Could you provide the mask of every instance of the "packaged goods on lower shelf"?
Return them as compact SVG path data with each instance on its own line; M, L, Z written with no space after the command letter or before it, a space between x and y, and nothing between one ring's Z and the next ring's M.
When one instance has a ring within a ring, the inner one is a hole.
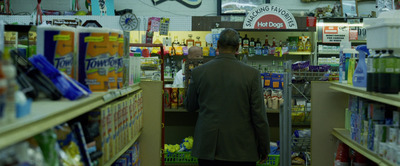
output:
M26 141L21 142L10 146L0 150L0 165L15 166L24 164L35 165L43 165L48 164L45 161L42 151L35 139L31 138Z
M112 165L113 166L140 166L140 148L139 143L137 140L133 145L132 147L131 147L118 158Z
M164 101L165 99L164 106L166 108L173 108L171 109L183 108L183 106L184 100L186 95L185 88L181 87L176 87L171 84L166 84L164 88Z
M142 99L142 91L140 90L135 93L119 100L105 105L74 119L34 136L34 139L29 139L29 146L25 145L27 143L19 143L0 150L0 165L14 165L11 163L18 163L25 160L24 158L11 158L11 160L5 159L16 153L20 156L26 153L30 155L26 150L33 149L33 145L38 144L41 150L40 155L35 158L41 158L44 163L32 165L54 165L61 162L65 165L83 166L84 165L103 165L115 159L127 145L131 143L139 136L142 125L143 108ZM133 156L131 162L133 164L139 165L138 158L139 148L137 143L121 157L127 158L129 152L133 153L129 156ZM20 146L27 147L21 151ZM30 143L33 141L38 143Z
M275 90L269 88L265 90L264 91L264 97L265 103L267 108L275 110L278 110L280 105L283 104L284 101L283 96L283 91L279 89Z
M351 163L356 166L375 166L379 165L375 163L356 151L350 148L345 144L341 142L340 141L337 148L337 152L335 154L335 158L334 165L337 166L347 166Z
M165 144L164 147L164 160L166 165L193 165L193 164L197 165L198 161L197 157L192 156L193 139L192 135L188 137L184 138L180 144ZM280 153L279 148L277 143L271 142L270 145L270 153L266 162L267 163L259 164L257 162L257 166L278 166L279 164L279 155Z
M99 124L98 128L100 135L96 139L96 144L97 148L102 149L104 155L103 155L101 159L101 163L105 163L118 153L123 148L128 144L131 139L138 135L142 127L143 106L142 105L142 91L139 91L130 96L103 106L89 113L89 117L88 122L95 121Z
M351 139L355 141L366 148L374 152L382 158L383 158L394 163L396 163L398 157L400 157L400 141L399 124L400 114L398 108L373 102L357 97L351 96L349 101L349 105L348 112L346 115L346 125L344 126L349 126L350 135Z

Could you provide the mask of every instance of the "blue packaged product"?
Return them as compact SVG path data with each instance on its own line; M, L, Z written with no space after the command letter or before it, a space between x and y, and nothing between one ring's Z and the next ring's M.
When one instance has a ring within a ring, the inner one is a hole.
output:
M262 49L262 52L263 56L268 56L269 50L268 51L268 46L264 46Z
M121 156L126 159L126 162L128 166L130 166L134 163L132 163L132 158L130 158L130 155L126 153L123 155Z
M344 72L344 79L347 84L348 78L348 74L350 63L351 54L350 53L346 53L344 54L345 58L345 62L344 67L345 67Z
M114 166L126 166L126 159L122 158L121 158L117 160L111 165Z
M264 88L272 88L271 84L271 80L272 76L271 78L271 73L264 73Z
M353 86L358 87L366 87L367 83L367 66L365 62L365 57L367 53L369 56L369 52L368 49L366 45L359 45L361 46L357 46L356 50L359 51L359 60L353 76Z
M133 147L129 148L126 152L126 153L128 156L132 166L134 164L134 160L133 156L134 152L132 148Z
M342 83L345 79L346 78L344 72L345 74L345 55L343 54L343 50L340 50L339 69L339 83Z
M369 133L368 131L367 142L367 148L372 151L374 151L375 150L374 145L374 137L375 137L374 133L375 129L374 128L374 124L372 120L370 119L368 122L368 129Z
M209 54L209 56L216 56L216 49L215 51L214 47L210 47Z
M283 89L284 85L284 75L282 74L278 75L280 76L280 84L278 85L280 85L279 89Z
M281 77L280 79L280 74L274 73L273 72L271 79L271 85L272 83L271 87L272 86L271 88L275 89L279 89L280 87Z

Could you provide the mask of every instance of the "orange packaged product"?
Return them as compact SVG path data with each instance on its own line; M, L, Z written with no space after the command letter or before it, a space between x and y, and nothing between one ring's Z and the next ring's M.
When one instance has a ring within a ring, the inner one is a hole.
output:
M78 81L83 84L87 86L92 92L103 92L108 91L109 87L109 76L108 78L110 63L113 63L110 58L109 45L109 30L102 28L77 28L79 53L78 54Z
M114 30L112 31L111 32L109 38L109 59L108 76L109 88L112 89L117 89L118 85L117 80L117 76L119 53L119 43L118 41L119 35L118 31Z
M38 26L37 31L38 36L37 39L37 54L40 54L46 57L47 60L56 68L60 71L65 73L72 78L75 78L74 68L75 52L75 28L68 27L42 26Z
M118 49L117 67L116 69L117 77L117 83L118 89L122 89L123 87L123 66L124 48L124 36L122 32L119 33L118 44L119 42Z
M172 88L171 99L171 108L173 109L177 109L178 105L178 88L174 87Z

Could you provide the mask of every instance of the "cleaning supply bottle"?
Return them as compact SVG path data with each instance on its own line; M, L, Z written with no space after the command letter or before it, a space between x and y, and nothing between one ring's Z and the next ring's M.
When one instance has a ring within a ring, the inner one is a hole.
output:
M346 55L344 51L344 50L350 48L352 43L344 41L340 43L340 47L339 56L340 59L339 64L339 83L347 83L346 66Z
M359 53L359 60L356 68L353 75L353 86L358 87L364 87L365 89L367 82L367 66L365 62L365 55L368 54L369 56L369 52L368 49L366 45L358 45L356 49Z
M376 75L377 80L376 85L376 90L375 88L374 92L382 92L382 90L386 80L385 80L386 74L384 74L385 66L384 60L388 55L389 57L388 52L387 50L382 50L380 56L376 58L374 62L377 64L375 64L377 72Z
M353 75L355 70L356 60L355 54L350 54L350 58L348 60L348 65L349 63L347 70L347 83L350 85L354 84L353 83ZM347 58L346 59L347 61Z
M379 77L379 86L378 88L379 92L384 93L393 94L397 94L399 91L398 86L399 88L399 74L395 74L397 73L395 71L397 63L396 65L397 59L395 55L394 57L393 50L388 50L388 54L383 54L381 55L379 63L380 63L379 67L381 72L378 77Z
M382 55L383 51L384 50L378 50L373 58L374 59L373 62L373 69L374 73L373 71L372 76L373 79L371 85L372 83L371 88L372 88L371 91L374 92L378 92L379 83L379 79L378 74L379 76L378 68L379 70L379 64L380 56Z
M380 52L381 51L377 50L376 49L375 54L373 54L369 55L367 59L367 86L366 90L369 92L373 92L375 81L378 78L375 78L376 70L374 67L374 64L375 56L379 56Z

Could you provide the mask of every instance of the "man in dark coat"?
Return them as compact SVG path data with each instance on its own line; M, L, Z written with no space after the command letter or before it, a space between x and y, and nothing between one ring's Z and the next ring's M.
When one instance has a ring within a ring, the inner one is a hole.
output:
M234 29L227 29L221 32L218 44L219 55L214 59L192 70L192 75L185 102L186 107L188 111L198 111L199 114L195 130L192 155L198 158L200 166L225 165L255 166L257 161L263 161L267 158L269 151L269 129L263 96L263 92L260 73L259 71L237 60L235 56L239 46L239 35Z

